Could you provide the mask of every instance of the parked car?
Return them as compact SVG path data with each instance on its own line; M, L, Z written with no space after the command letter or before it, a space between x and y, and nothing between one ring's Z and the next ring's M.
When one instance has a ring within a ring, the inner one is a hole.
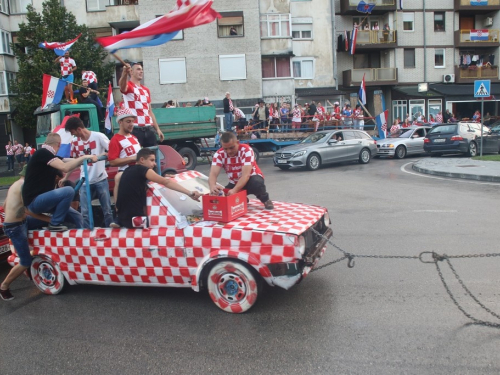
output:
M328 210L322 207L274 201L275 210L265 210L263 204L254 198L249 201L247 214L227 223L204 221L202 203L191 200L183 194L166 188L151 181L148 185L146 209L149 227L133 229L117 228L74 229L62 232L53 232L46 230L30 230L28 237L34 258L31 267L32 282L45 294L59 294L67 284L90 284L144 286L184 287L199 291L206 288L213 302L222 310L233 313L245 312L254 305L260 295L263 282L288 289L302 281L315 266L326 250L327 241L332 235ZM189 171L174 176L175 181L190 190L197 190L204 195L209 193L208 177L196 171ZM14 252L9 258L9 263L14 266L19 260Z
M359 130L350 129L348 130L343 130L321 131L313 133L299 143L291 146L285 147L275 152L273 160L275 166L283 170L298 167L305 167L310 170L317 170L323 165L334 163L350 161L358 161L363 164L370 163L371 157L377 155L377 148L375 140L366 132Z
M458 153L466 154L472 157L477 155L481 142L481 123L458 122L460 123L443 124L437 125L430 130L424 140L424 150L434 156L443 154ZM499 145L498 134L492 133L487 126L483 126L483 153L499 153Z
M378 151L377 156L389 156L401 159L409 155L424 153L424 139L427 133L432 128L429 126L419 126L413 125L407 128L402 128L396 133L389 135L388 138L377 140L377 149Z

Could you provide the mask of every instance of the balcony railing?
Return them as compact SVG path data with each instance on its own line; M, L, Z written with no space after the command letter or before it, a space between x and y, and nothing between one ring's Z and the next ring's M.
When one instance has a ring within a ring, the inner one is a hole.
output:
M483 32L483 30L475 30L475 31L468 29L459 30L459 42L462 43L466 42L469 43L484 43L499 42L500 30L496 29L487 29L486 33Z
M475 66L463 67L455 66L455 74L457 83L463 83L478 79L488 79L496 81L500 80L499 79L499 71L498 66L489 66L477 67Z
M392 30L387 31L381 30L359 30L356 41L356 45L377 44L392 44L390 43L396 44L397 41L396 36L396 31Z
M391 85L397 83L397 68L368 68L364 69L354 69L343 71L343 82L344 86L359 85L365 75L365 84L369 86L370 85Z

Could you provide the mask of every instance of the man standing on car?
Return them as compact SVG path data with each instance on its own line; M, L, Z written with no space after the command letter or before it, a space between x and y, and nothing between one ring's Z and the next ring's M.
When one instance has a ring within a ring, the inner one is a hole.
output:
M239 144L236 135L231 132L224 132L221 137L221 143L222 147L214 154L209 176L209 186L211 194L215 195L219 195L221 190L217 185L217 178L222 168L226 171L229 180L229 184L225 187L229 190L227 196L232 195L244 190L249 194L254 194L264 205L266 209L271 210L275 207L269 198L264 181L264 177L255 160L254 152L250 146L246 144Z
M98 197L103 213L105 227L109 227L113 219L111 210L111 206L109 190L108 177L105 167L105 161L103 160L93 164L88 163L88 180L83 183L80 192L80 202L84 228L90 229L89 211L86 184L89 184L91 200ZM109 139L102 133L88 130L80 118L72 115L67 121L65 125L65 130L69 132L75 137L71 144L71 157L76 158L86 155L95 155L98 157L102 155L106 155L109 147ZM59 187L63 185L68 176L68 175L59 182ZM80 178L85 178L84 170L82 165L81 170Z
M151 97L149 89L140 83L144 74L142 65L133 62L132 66L129 64L125 64L119 82L120 90L123 96L124 107L131 109L136 118L132 134L138 139L141 146L144 147L156 146L158 143L156 133L163 142L164 136L159 127L151 107ZM127 79L130 75L130 80Z
M154 170L156 165L155 152L147 148L143 148L137 153L136 164L128 168L123 172L116 205L118 209L118 220L120 225L130 229L147 226L147 219L143 219L147 214L146 209L147 187L147 182L150 181L161 184L168 188L184 194L197 201L201 195L197 190L190 191L185 188L170 178L160 176Z
M230 93L226 91L225 97L223 100L223 107L225 126L226 131L232 131L233 119L233 114L234 108L233 103L230 97Z
M77 68L76 64L74 59L70 58L69 54L69 50L66 50L63 57L59 56L53 62L60 65L62 80L66 82L65 93L66 100L70 103L74 102L73 94L73 90L74 74L73 73Z

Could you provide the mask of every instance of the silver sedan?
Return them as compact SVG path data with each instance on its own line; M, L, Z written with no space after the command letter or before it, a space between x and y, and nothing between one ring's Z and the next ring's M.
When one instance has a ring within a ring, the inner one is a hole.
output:
M419 154L424 153L424 139L427 133L432 128L429 126L420 126L414 125L407 128L402 128L397 132L390 135L385 139L377 140L377 147L378 151L377 156L388 156L400 159L412 154Z
M376 155L377 151L376 143L371 136L364 131L351 129L347 130L321 131L313 133L299 143L276 151L273 160L276 167L285 170L296 167L305 167L310 170L316 170L323 165L333 163L351 161L358 161L363 164L369 163L371 157Z

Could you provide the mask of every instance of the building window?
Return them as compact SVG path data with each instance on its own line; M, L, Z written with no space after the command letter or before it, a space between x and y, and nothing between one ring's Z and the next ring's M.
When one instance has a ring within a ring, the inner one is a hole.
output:
M292 60L293 72L293 77L299 79L314 79L314 60L311 58L296 58Z
M220 55L219 58L220 80L242 80L246 79L246 59L245 54L240 54L236 55Z
M291 18L291 14L265 14L261 16L260 20L261 30L261 38L282 38L291 36L290 32Z
M110 2L110 0L86 0L87 4L87 10L88 12L95 11L104 11L106 8L106 6L111 5Z
M217 20L218 28L218 37L240 37L244 36L244 20L242 11L235 12L220 12L222 18Z
M309 40L312 39L312 18L292 18L292 38L296 40L305 39Z
M284 56L280 57L262 57L262 78L290 78L291 74L290 57L288 56Z
M403 13L403 30L406 31L414 31L414 13Z
M27 13L27 6L32 4L32 0L10 0L10 8L11 14L22 13Z
M11 91L10 87L11 81L15 79L15 73L8 72L4 71L0 71L0 95L10 95L8 94L12 92Z
M12 54L11 45L12 42L11 33L3 30L0 30L1 44L1 49L0 53L7 54Z
M0 0L0 12L8 14L8 5L7 0Z
M445 66L445 50L443 49L435 49L435 68L444 68Z
M407 101L405 100L393 100L392 103L392 109L393 107L392 114L393 118L392 122L394 122L394 120L398 118L402 121L406 120L407 114Z
M423 116L427 115L425 113L425 100L423 99L418 99L414 100L409 100L409 106L410 110L411 120L416 120L419 115Z
M186 61L185 58L168 58L166 59L159 59L160 83L161 84L187 83Z
M435 12L434 15L434 30L437 31L445 31L445 13L443 12Z
M404 67L407 68L415 68L415 49L404 49Z
M442 101L439 99L429 99L428 102L428 109L429 119L431 114L434 118L435 119L437 114L442 111Z
M184 40L183 31L184 30L180 30L171 40Z

